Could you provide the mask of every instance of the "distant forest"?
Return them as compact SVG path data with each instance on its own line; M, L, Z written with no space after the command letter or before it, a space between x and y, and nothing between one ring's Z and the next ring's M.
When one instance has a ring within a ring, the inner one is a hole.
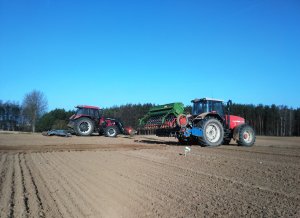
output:
M231 108L231 114L244 117L249 124L254 127L257 135L278 136L300 136L300 108L294 109L286 106L266 105L255 105L233 104ZM30 123L22 112L22 106L14 102L4 102L0 100L0 130L17 131L30 131ZM137 128L139 123L139 119L143 117L154 104L146 103L148 104L129 104L104 108L104 116L109 117L120 119L126 126L132 126L133 128ZM40 117L37 123L37 131L44 131L52 129L60 129L67 128L68 119L74 111L66 111L63 109L56 109L46 113ZM187 106L185 109L186 113L191 113L191 106Z

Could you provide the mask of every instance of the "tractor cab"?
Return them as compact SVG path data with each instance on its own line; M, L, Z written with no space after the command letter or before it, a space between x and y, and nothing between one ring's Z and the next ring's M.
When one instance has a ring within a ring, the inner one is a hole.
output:
M191 101L193 104L192 111L192 115L196 116L205 113L212 112L218 114L222 117L226 116L225 115L224 109L223 100L208 98L203 98L199 99L195 99Z
M84 106L80 105L76 107L77 109L76 113L74 114L77 115L79 117L83 116L87 116L97 120L100 119L103 115L103 110L98 107L90 106Z

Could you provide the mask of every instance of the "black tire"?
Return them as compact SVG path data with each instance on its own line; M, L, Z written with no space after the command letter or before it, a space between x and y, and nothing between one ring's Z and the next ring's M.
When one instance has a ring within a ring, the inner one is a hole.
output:
M208 117L201 121L200 125L203 131L203 136L204 137L200 138L200 144L204 146L211 147L215 147L221 145L223 141L224 135L224 131L223 126L219 120L213 117Z
M92 134L94 130L94 122L90 119L86 117L83 117L79 119L75 122L75 131L77 135L82 136L88 136Z
M255 132L252 127L246 124L245 124L240 127L239 126L238 134L238 138L237 142L239 146L243 146L250 147L254 145L256 139L256 135Z
M118 134L118 127L116 126L110 126L106 127L104 131L105 135L105 136L110 137L116 137Z

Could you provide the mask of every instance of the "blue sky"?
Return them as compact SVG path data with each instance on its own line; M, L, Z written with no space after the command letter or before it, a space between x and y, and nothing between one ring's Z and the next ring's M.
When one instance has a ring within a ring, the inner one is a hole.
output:
M25 94L35 89L42 91L48 99L49 109L60 108L70 109L79 104L87 104L105 107L129 103L153 103L160 104L180 101L189 106L191 100L197 97L213 97L245 104L268 104L287 105L295 108L300 106L300 0L230 0L226 1L176 0L153 0L149 1L137 0L123 0L92 1L74 0L70 1L32 0L25 1L7 0L0 0L0 99L21 102Z

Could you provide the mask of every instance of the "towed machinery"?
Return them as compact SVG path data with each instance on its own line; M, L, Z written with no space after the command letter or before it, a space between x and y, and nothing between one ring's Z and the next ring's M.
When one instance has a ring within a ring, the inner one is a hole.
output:
M230 114L230 107L233 101L229 100L225 106L222 100L206 98L192 100L193 105L192 108L192 114L183 114L184 109L182 103L175 103L153 107L144 118L140 120L140 125L142 125L144 129L155 129L156 136L174 136L178 139L180 143L187 144L194 144L196 143L205 146L212 147L230 143L231 139L233 139L241 146L251 146L254 144L256 137L253 128L246 123L244 118ZM175 108L180 108L179 110L175 110ZM180 104L180 107L175 106Z
M184 112L184 107L183 103L177 102L178 103L173 103L162 105L152 107L146 115L139 121L139 126L142 128L139 128L139 133L150 133L155 132L157 136L158 135L161 134L162 136L169 135L173 133L178 130L178 127L176 122L176 118Z
M115 137L119 134L133 135L135 131L130 127L124 127L121 121L111 118L105 118L103 115L103 110L98 107L92 106L80 105L76 107L77 109L74 115L72 115L69 119L68 127L74 130L77 135L83 136L87 136L91 135L96 132L101 135L105 134L104 135L108 137Z

